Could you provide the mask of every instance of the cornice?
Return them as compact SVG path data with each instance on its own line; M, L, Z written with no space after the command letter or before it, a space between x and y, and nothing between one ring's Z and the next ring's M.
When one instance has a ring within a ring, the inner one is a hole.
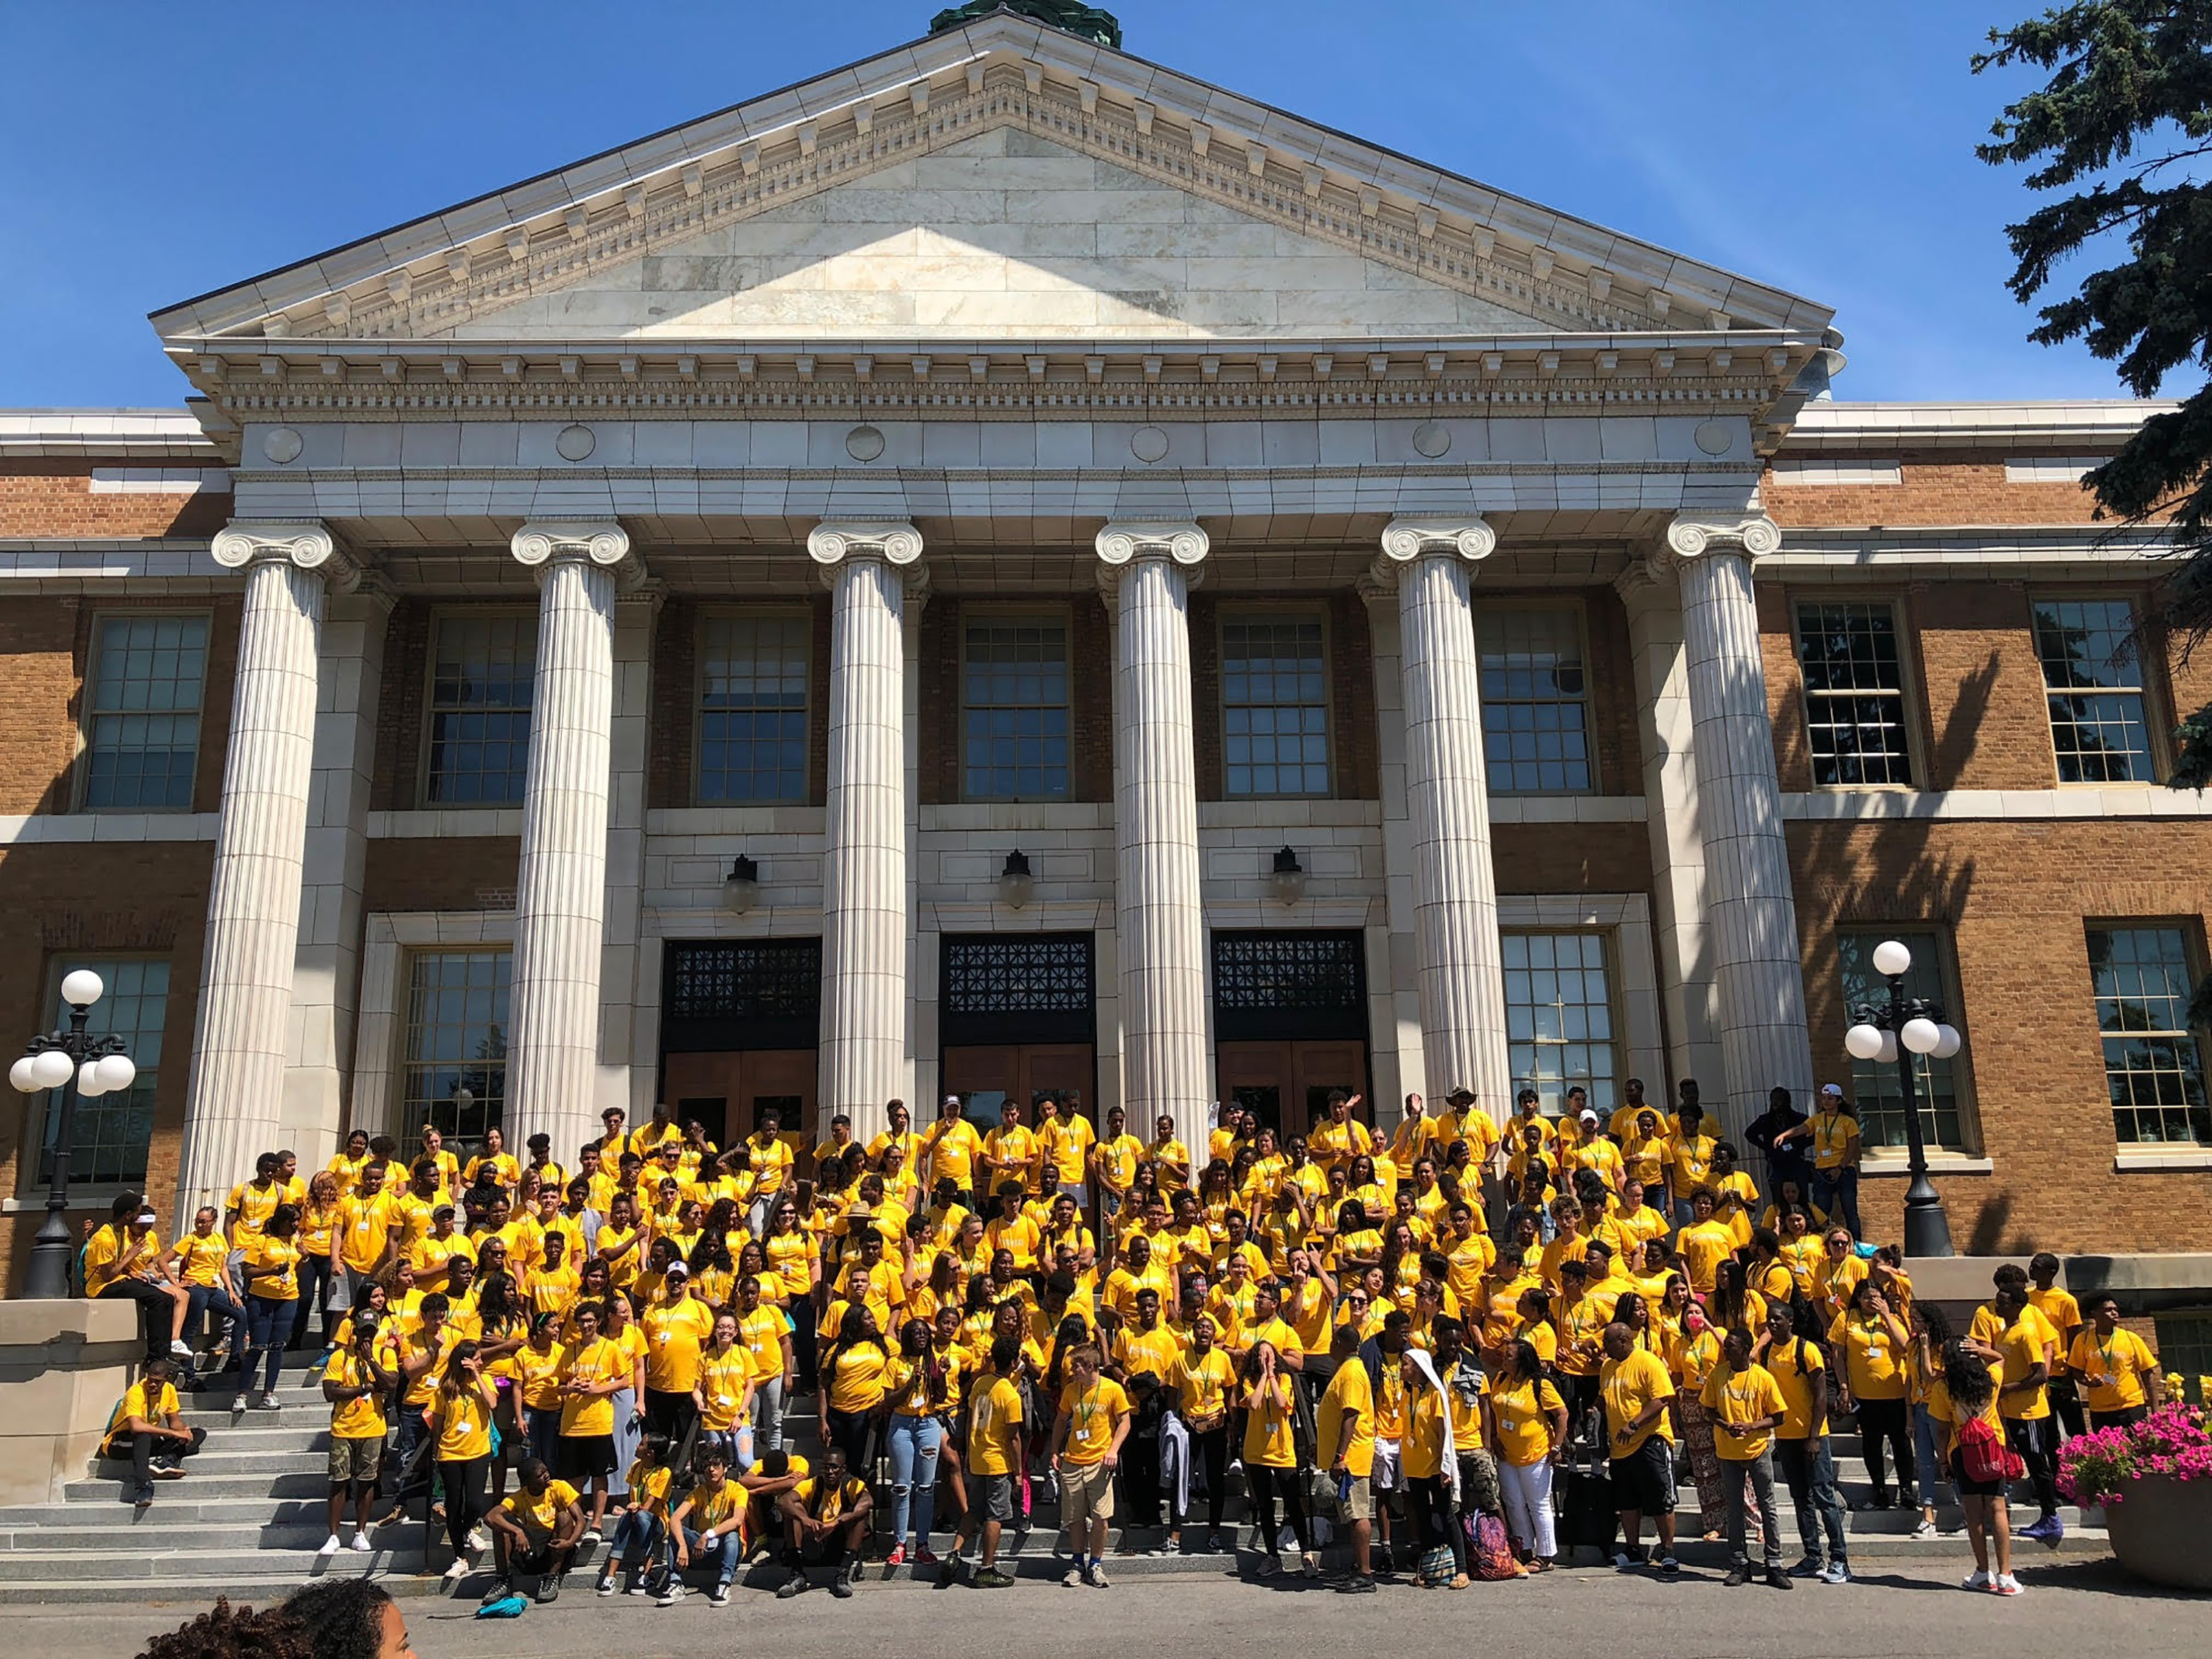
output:
M1832 313L1800 298L1610 233L1159 68L1007 15L995 15L360 242L155 315L163 334L380 337L440 330L704 230L829 190L996 127L1014 126L1265 221L1565 327L1786 326L1818 333Z

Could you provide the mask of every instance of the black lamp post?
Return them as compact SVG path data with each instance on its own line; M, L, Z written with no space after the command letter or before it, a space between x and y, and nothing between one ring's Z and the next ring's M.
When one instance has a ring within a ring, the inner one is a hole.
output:
M70 1008L70 1027L33 1038L9 1072L10 1081L25 1094L58 1087L61 1091L46 1218L34 1238L25 1279L25 1297L29 1299L61 1299L70 1296L70 1273L74 1249L67 1219L68 1194L76 1106L80 1099L128 1089L135 1079L135 1065L125 1055L123 1040L112 1035L94 1036L86 1031L90 1008L106 990L97 973L80 969L64 977L61 994Z
M1887 1003L1865 1003L1851 1009L1852 1024L1844 1038L1847 1049L1856 1060L1896 1061L1904 1097L1910 1182L1904 1202L1904 1249L1907 1258L1949 1257L1954 1254L1942 1200L1930 1181L1917 1099L1917 1060L1923 1054L1947 1060L1959 1052L1963 1040L1935 1000L1906 996L1903 978L1912 963L1909 948L1893 939L1875 946L1872 964L1887 982Z

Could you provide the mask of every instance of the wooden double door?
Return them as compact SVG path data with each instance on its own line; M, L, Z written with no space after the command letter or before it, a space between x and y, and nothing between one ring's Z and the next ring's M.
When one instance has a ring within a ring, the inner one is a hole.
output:
M1340 1040L1227 1042L1217 1043L1218 1097L1225 1104L1241 1105L1280 1137L1305 1134L1314 1122L1326 1119L1328 1093L1337 1088L1364 1097L1368 1093L1366 1045L1362 1041ZM1353 1115L1372 1127L1374 1121L1371 1101L1363 1098Z
M725 1051L669 1054L664 1056L663 1099L674 1103L678 1123L699 1120L714 1145L725 1148L755 1132L762 1110L776 1109L783 1137L795 1146L811 1146L822 1136L815 1121L817 1060L815 1049Z

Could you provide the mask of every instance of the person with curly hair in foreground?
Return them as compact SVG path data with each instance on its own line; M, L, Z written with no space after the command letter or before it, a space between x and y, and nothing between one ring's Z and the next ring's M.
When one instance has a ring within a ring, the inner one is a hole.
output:
M139 1659L416 1659L402 1612L386 1590L365 1578L326 1579L303 1588L282 1606L258 1610L218 1599L212 1608L175 1630L150 1638Z

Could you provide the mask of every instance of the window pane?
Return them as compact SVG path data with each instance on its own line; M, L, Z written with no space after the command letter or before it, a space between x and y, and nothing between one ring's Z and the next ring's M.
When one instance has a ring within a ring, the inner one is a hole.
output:
M2087 930L2094 998L2117 1139L2123 1143L2163 1142L2212 1143L2212 1111L2208 1111L2200 1041L2185 1022L2193 985L2185 937L2179 928L2144 927Z
M535 663L536 618L524 615L477 617L450 617L437 619L433 657L428 799L436 805L509 805L521 801L526 781Z
M102 617L96 625L88 698L88 750L84 805L87 810L188 810L191 804L204 676L208 622L205 617L125 616Z
M810 623L805 616L734 617L708 617L702 630L700 742L697 797L702 802L793 802L805 799L807 679Z
M1899 645L1893 612L1887 603L1829 602L1797 606L1798 647L1803 675L1814 781L1822 787L1911 783Z
M1223 623L1222 687L1226 793L1231 797L1326 795L1329 789L1325 666L1322 623L1318 617L1264 615L1226 617Z
M1063 799L1070 793L1069 681L1066 626L1054 621L999 619L970 623L965 627L963 792L968 798Z
M1954 1027L1964 1031L1963 1018L1944 1001L1939 938L1932 933L1881 931L1838 934L1839 968L1847 1009L1869 1003L1887 1006L1887 981L1874 970L1871 957L1875 945L1893 938L1908 947L1913 960L1905 977L1905 995L1942 1003ZM1864 1143L1870 1146L1904 1146L1906 1141L1903 1087L1897 1064L1850 1059L1851 1097L1856 1103ZM1914 1073L1923 1140L1933 1148L1966 1152L1958 1099L1958 1060L1914 1056Z
M500 949L475 951L424 952L412 958L403 1083L402 1139L411 1151L424 1124L434 1124L453 1150L479 1147L484 1129L502 1122L511 953Z
M1491 789L1502 793L1582 793L1592 787L1588 728L1587 685L1578 617L1572 610L1559 606L1521 608L1487 606L1479 611L1477 629L1486 775Z
M60 981L70 972L87 968L100 975L106 992L93 1009L89 1032L117 1036L137 1067L137 1078L129 1091L76 1101L70 1167L71 1183L137 1187L146 1179L155 1097L162 1054L162 1033L169 979L169 963L162 959L69 957L55 963L52 1030L67 1026L70 1012L58 995ZM39 1180L51 1182L58 1134L59 1091L49 1091Z
M2212 1311L2194 1310L2158 1314L2154 1317L2155 1346L2162 1372L2179 1375L2184 1379L2183 1397L2194 1405L2206 1405L2205 1379L2212 1374Z
M2071 600L2042 599L2033 605L2036 646L2045 684L2059 777L2068 782L2151 781L2153 777L2146 709L2135 644L2133 606L2124 599Z
M1616 1087L1620 1069L1610 993L1610 972L1605 940L1601 934L1508 933L1502 935L1510 1063L1516 1087L1534 1087L1546 1110L1556 1114L1564 1109L1566 1090L1577 1084L1588 1090L1590 1103L1602 1116L1619 1104Z

